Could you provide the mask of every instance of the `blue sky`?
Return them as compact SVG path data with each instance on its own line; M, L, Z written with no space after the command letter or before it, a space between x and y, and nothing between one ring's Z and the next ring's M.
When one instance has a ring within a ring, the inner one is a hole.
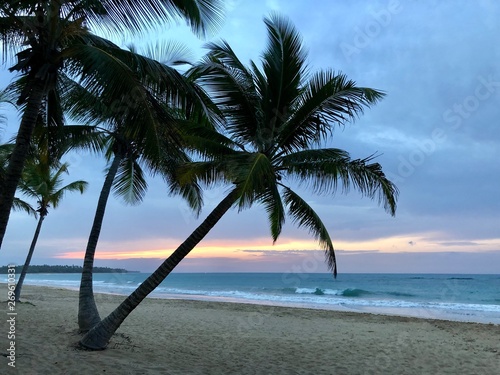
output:
M228 0L225 24L211 40L226 39L244 62L257 61L266 44L266 34L262 18L276 11L289 17L301 33L309 53L310 71L329 67L344 73L360 85L385 90L387 97L351 124L335 130L329 145L346 149L355 158L379 153L378 161L400 190L397 216L392 218L376 203L354 193L315 197L303 189L302 194L317 211L328 228L339 253L339 272L415 272L500 273L500 22L500 4L495 1L330 1L268 0L252 1ZM214 271L288 272L293 269L314 272L327 272L323 257L306 231L296 229L289 220L280 239L273 247L263 209L257 206L245 212L231 211L180 267L181 271L209 272ZM119 266L151 272L199 223L181 200L168 196L161 180L151 178L148 194L140 206L129 207L114 197L109 202L97 255L98 265ZM104 175L105 162L103 157L76 154L68 156L71 179L86 179L90 184L88 193L70 196L46 218L32 264L80 264ZM0 255L0 264L23 262L37 222L21 213L13 213ZM195 60L203 55L203 43L180 24L135 40L125 36L117 42L125 46L131 42L177 40L189 45ZM205 206L200 219L223 198L223 189L205 192ZM6 141L19 124L16 112L4 107L10 117L1 139ZM3 88L13 77L3 68L0 82Z

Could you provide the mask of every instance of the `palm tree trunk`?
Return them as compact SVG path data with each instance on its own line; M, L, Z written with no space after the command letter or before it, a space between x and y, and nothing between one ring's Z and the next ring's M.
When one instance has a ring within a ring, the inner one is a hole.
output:
M27 102L16 139L16 143L10 159L5 178L4 185L0 191L0 249L1 247L6 230L15 193L20 179L29 148L34 127L36 123L45 93L43 82L37 80L34 84L31 93Z
M89 331L79 342L83 347L94 350L100 350L105 349L111 337L130 313L151 293L190 252L209 232L226 212L230 209L235 202L237 196L235 191L231 191L218 205L196 229L152 274L107 317Z
M32 256L34 252L37 241L45 215L40 215L40 216L31 244L27 257L22 269L20 277L15 288L15 301L19 301L21 292L22 286L30 264Z
M101 321L95 301L93 290L93 270L95 254L96 249L100 233L108 199L119 165L122 159L121 153L115 153L113 161L109 169L101 191L93 223L87 245L84 260L80 287L79 292L79 299L78 322L80 332L86 332Z

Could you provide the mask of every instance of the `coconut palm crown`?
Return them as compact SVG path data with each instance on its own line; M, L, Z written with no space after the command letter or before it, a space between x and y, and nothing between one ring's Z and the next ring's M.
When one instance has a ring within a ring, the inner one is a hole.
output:
M189 137L197 152L211 159L187 164L183 170L184 181L200 180L210 185L222 180L233 185L237 193L236 203L241 210L258 202L264 206L268 215L273 241L278 240L287 213L298 226L307 228L326 252L328 264L336 275L337 269L333 244L327 229L312 207L291 188L290 183L306 186L313 193L332 194L340 187L344 193L352 187L365 196L376 198L390 214L395 215L398 190L385 176L379 163L373 162L373 155L363 159L351 159L348 152L334 148L320 148L335 126L354 120L367 107L374 104L384 96L382 92L368 88L359 87L344 75L330 70L308 73L306 58L300 35L286 18L274 14L265 20L269 37L268 45L263 55L261 70L252 60L249 67L244 66L226 42L208 44L210 51L204 61L189 72L190 76L208 89L224 114L227 122L223 132L214 143L198 137Z
M82 180L78 180L62 186L63 180L63 174L68 173L68 163L62 163L58 162L51 164L45 156L47 155L40 154L39 160L33 159L29 160L23 173L23 178L18 189L26 196L37 200L39 217L37 226L19 279L15 289L15 300L19 301L24 280L31 261L44 219L48 214L49 207L57 208L67 192L80 192L81 194L86 190L88 183Z

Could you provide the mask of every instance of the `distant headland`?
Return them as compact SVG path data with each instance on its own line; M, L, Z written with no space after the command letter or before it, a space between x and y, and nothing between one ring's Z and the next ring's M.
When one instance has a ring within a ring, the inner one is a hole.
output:
M27 273L82 273L82 266L70 265L30 265ZM141 271L131 271L124 269L120 268L98 267L93 267L93 273L138 273ZM0 274L7 274L9 267L7 266L0 266ZM19 273L20 275L22 268L22 264L15 267L16 274Z

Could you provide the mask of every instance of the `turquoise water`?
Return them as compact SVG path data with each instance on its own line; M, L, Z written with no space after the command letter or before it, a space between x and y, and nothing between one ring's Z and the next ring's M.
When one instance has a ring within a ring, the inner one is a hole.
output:
M162 298L198 299L302 307L377 313L500 324L500 275L377 274L340 274L336 280L329 274L283 273L172 273L150 296ZM129 295L149 274L142 273L127 273L94 274L94 291L99 292ZM27 274L25 284L63 287L73 289L78 289L81 274ZM4 283L7 275L2 275Z

